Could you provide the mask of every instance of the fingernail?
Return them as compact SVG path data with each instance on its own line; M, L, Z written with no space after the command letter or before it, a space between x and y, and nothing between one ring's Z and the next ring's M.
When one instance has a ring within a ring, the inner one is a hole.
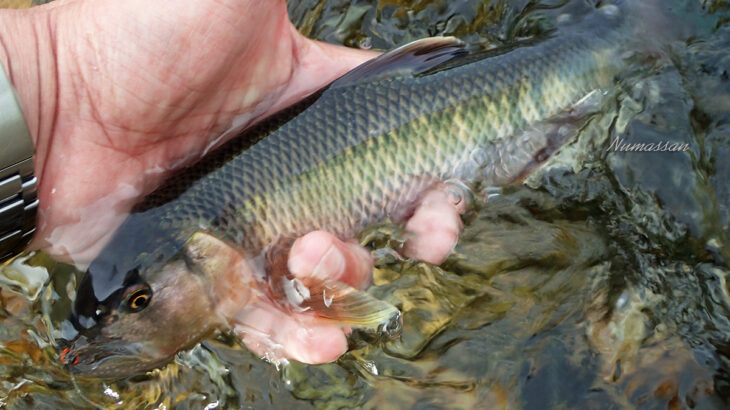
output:
M336 246L332 245L323 256L312 272L312 276L324 279L327 278L336 279L340 277L345 269L345 259L343 254Z
M310 276L322 259L326 254L325 248L317 241L313 241L312 239L306 240L299 238L294 243L291 249L288 264L289 272L297 276Z
M301 237L295 241L290 250L290 255L287 264L288 268L291 273L295 275L306 274L306 268L308 264L308 260L300 249L301 245Z

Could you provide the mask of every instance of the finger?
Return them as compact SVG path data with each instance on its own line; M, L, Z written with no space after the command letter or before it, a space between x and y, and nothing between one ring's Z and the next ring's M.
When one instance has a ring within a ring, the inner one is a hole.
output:
M298 277L315 277L325 279L339 280L352 286L362 289L369 285L373 266L373 259L371 253L354 241L343 241L328 232L320 231L314 231L296 240L290 252L288 263L289 272Z
M381 54L373 51L335 45L310 39L300 34L294 26L289 25L295 42L296 58L296 65L291 78L278 101L272 106L272 110L278 110L287 106L334 80L359 65Z
M433 264L441 264L453 249L457 242L462 226L460 215L461 207L455 203L453 198L444 190L438 189L426 194L413 215L407 222L405 229L410 234L404 249L404 255Z
M274 361L284 358L292 359L309 364L319 364L332 362L346 352L347 346L345 331L337 327L315 324L313 317L303 314L291 314L284 312L265 302L260 302L247 310L242 323L235 325L233 329L237 336L241 338L246 346L255 353Z

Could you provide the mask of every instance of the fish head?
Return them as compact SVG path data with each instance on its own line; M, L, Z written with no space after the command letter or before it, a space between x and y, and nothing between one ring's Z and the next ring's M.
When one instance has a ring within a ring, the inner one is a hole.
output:
M154 369L171 360L178 351L190 348L213 333L219 325L206 284L193 270L184 257L178 255L154 270L141 272L137 268L123 274L124 280L112 288L97 289L94 282L95 269L99 266L92 263L81 282L71 315L63 330L64 339L59 344L61 359L74 374L96 377L126 377Z

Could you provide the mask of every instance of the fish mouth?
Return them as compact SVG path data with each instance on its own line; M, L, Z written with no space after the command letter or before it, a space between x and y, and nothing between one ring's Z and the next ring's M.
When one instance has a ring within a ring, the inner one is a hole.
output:
M166 355L152 356L142 353L146 350L138 343L127 343L120 341L89 341L83 335L71 341L61 340L56 348L59 353L60 360L70 372L76 375L88 377L119 379L138 375L157 368L170 361L173 356Z

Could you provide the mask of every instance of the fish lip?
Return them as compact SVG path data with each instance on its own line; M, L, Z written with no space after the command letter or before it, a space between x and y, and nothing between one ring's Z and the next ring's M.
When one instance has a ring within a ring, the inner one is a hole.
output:
M74 365L65 364L65 367L68 371L77 376L117 380L140 375L159 367L170 361L171 358L160 360L146 362L135 359L131 359L127 356L122 356L110 355L91 364L81 363ZM113 361L113 365L107 365L109 361Z
M56 347L61 361L69 372L79 376L112 379L119 379L138 375L154 369L170 361L174 356L151 357L142 353L142 349L138 343L126 344L114 341L95 341L81 347L77 347L78 338L70 342L63 340Z

